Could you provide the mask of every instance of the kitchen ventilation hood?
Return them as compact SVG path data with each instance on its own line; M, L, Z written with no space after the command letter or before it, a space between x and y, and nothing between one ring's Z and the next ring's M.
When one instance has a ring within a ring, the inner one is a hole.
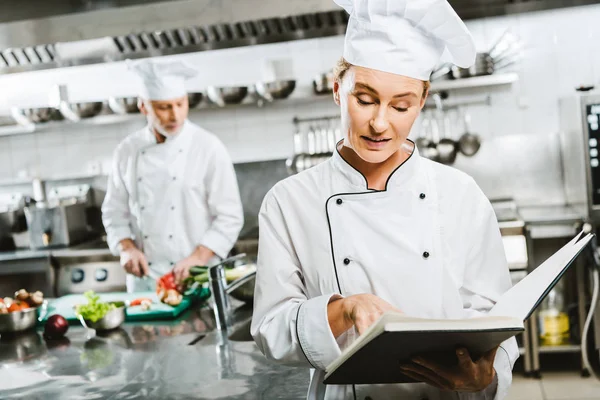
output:
M30 2L0 2L0 21L15 20L0 25L0 74L4 74L161 56L331 36L344 34L348 15L331 0L172 0L168 1L112 0L34 0ZM598 3L600 0L449 0L463 19L469 19ZM22 21L26 7L40 19ZM32 10L35 3L46 4ZM172 21L179 21L180 27L169 28L177 24ZM55 43L41 43L44 39Z

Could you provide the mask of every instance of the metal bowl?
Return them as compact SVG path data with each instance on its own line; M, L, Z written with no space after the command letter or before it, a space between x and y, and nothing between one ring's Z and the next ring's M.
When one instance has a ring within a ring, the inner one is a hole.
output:
M103 102L85 102L79 103L70 104L70 108L81 118L85 119L86 118L91 118L97 115L102 111L103 107Z
M204 96L202 92L194 92L192 93L188 93L188 97L189 107L191 109L197 107L202 101Z
M30 308L25 310L12 312L5 314L0 314L0 333L9 333L26 331L36 326L38 313L37 312L37 308Z
M220 106L231 104L238 104L242 102L246 97L248 93L248 87L243 86L237 87L225 87L219 88L211 86L207 88L207 94L209 99L214 103Z
M285 80L281 81L278 81L266 83L261 83L256 85L256 89L259 94L264 98L268 100L277 100L286 98L294 91L296 84L296 80Z
M115 98L113 97L108 99L108 105L111 111L116 114L132 114L139 113L138 102L138 97L133 97Z
M115 329L122 325L125 320L126 315L125 310L125 303L121 302L110 302L110 304L114 304L118 307L112 310L111 310L102 318L96 322L92 322L88 320L85 320L87 326L98 331L106 331Z

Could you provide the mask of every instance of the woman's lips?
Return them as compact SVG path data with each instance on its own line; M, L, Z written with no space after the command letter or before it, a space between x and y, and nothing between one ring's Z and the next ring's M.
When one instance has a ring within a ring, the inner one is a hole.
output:
M368 148L375 149L380 149L385 147L386 145L391 139L387 138L373 138L365 136L361 136L361 138L366 144Z

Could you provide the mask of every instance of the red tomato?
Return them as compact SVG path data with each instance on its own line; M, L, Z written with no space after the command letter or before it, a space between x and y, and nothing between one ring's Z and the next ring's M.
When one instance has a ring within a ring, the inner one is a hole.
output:
M139 298L132 300L130 304L132 306L138 306L142 304L142 302L146 301L150 303L152 303L152 300L149 298Z
M177 289L177 286L175 282L175 277L173 272L171 271L160 278L158 279L157 284L156 292L158 293L165 292L170 289Z

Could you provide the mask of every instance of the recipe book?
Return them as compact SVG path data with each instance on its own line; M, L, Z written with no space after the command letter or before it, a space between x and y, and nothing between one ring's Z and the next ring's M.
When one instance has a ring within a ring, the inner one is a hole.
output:
M386 313L326 368L325 384L379 384L416 382L402 373L399 365L409 362L412 357L418 355L427 357L447 366L457 365L455 352L458 347L468 348L471 357L475 360L504 341L524 331L524 322L546 296L593 237L593 233L583 237L581 232L568 243L504 294L500 298L486 316L468 319L452 320L440 320L416 318L393 312Z

